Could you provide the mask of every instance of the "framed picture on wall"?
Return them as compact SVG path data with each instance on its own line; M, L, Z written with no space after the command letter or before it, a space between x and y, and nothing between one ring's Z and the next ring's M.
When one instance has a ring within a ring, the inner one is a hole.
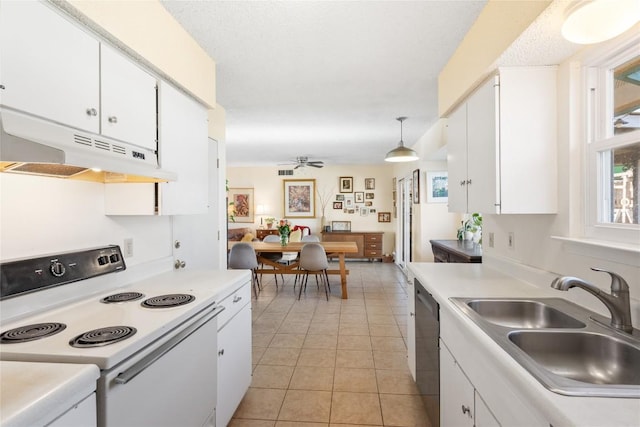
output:
M344 201L345 199L345 198L344 194L339 194L337 195L336 196L336 201Z
M332 221L332 231L351 231L351 221Z
M374 190L375 188L375 178L365 178L365 190Z
M353 195L346 195L344 201L344 206L347 208L352 208L355 206L354 197Z
M448 200L448 171L430 171L426 173L427 191L427 203L446 203Z
M315 179L299 179L287 180L283 180L284 204L284 217L289 218L315 218Z
M355 199L355 203L364 203L364 192L356 192L354 193Z
M232 207L235 222L246 223L254 223L254 188L229 188L228 195L228 201L230 205L233 204L233 209Z
M353 193L353 177L340 177L339 180L339 188L340 193Z
M417 169L413 171L412 187L413 201L414 204L419 204L420 202L420 176L419 169Z
M378 215L378 222L391 222L391 213L389 212L379 212Z
M342 210L343 208L343 202L333 202L333 209L337 209Z

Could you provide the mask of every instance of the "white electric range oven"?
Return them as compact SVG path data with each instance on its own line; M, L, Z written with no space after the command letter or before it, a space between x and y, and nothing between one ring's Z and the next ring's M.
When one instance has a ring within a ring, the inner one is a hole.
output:
M184 270L164 273L138 282L122 285L99 295L91 295L66 305L38 311L2 324L0 332L0 360L94 364L102 371L97 386L98 426L215 426L217 343L217 315L224 309L215 303L222 283L246 282L246 271L192 271ZM118 245L82 251L3 263L0 267L2 274L2 298L18 298L38 292L45 294L47 289L100 275L116 273L126 268Z

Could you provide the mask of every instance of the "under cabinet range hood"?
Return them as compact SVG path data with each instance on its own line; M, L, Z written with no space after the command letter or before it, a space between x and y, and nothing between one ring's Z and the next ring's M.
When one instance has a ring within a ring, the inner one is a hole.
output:
M173 181L177 179L177 174L161 169L158 165L157 152L117 140L68 127L57 123L5 108L0 108L0 172L18 173L105 182L154 182Z

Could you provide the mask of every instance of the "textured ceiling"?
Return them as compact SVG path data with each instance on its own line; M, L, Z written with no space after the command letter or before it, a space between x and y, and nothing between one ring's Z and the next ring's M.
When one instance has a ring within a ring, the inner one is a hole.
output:
M192 1L161 0L165 7L200 44L217 63L217 101L227 110L227 160L229 165L275 165L303 156L330 164L382 164L385 153L395 147L400 139L400 126L395 117L408 116L402 127L405 145L414 144L437 119L437 76L485 5L487 0L401 1Z

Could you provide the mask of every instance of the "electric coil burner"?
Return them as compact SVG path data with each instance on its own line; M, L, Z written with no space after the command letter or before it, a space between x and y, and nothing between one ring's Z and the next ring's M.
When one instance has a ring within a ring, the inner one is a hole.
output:
M123 292L116 294L110 295L100 300L100 302L105 303L115 303L131 301L137 300L144 297L144 294L137 292Z
M132 336L137 332L136 328L125 326L111 326L92 330L84 333L72 339L69 343L72 347L82 348L103 346L115 343L126 339Z
M66 325L61 323L41 323L28 325L16 328L3 332L0 336L0 343L4 344L21 343L36 340L54 335L62 331L66 328Z
M195 300L194 296L187 294L168 294L150 298L146 300L141 303L142 306L148 308L162 308L173 307L182 305L187 304Z

